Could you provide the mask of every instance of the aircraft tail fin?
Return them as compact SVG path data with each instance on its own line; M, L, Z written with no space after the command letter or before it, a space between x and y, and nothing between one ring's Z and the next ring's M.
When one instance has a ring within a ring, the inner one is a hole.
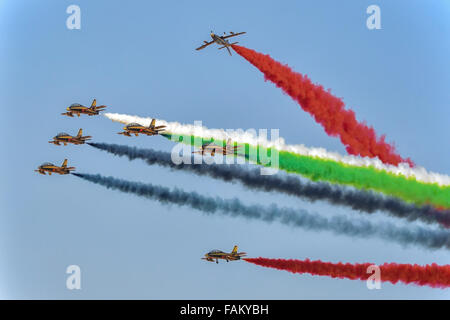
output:
M79 139L82 135L82 129L80 128L78 132L77 136Z
M238 247L239 246L235 245L231 253L234 254L236 254L238 251Z
M155 126L155 124L156 120L154 119L152 119L151 124L150 122L149 128L154 128Z
M62 168L66 168L67 167L67 163L68 161L69 160L65 159L62 165Z
M91 108L95 108L96 106L96 99L94 99L91 105Z

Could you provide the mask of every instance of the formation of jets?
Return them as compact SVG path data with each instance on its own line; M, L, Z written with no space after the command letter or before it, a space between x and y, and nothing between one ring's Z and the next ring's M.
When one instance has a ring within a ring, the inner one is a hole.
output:
M227 262L231 261L240 260L242 256L246 256L246 252L238 252L238 246L235 245L231 253L227 253L219 250L213 250L205 254L205 255L202 259L212 262L216 261L216 263L218 263L220 258L221 259L228 261Z
M210 35L212 39L213 40L209 42L204 40L204 44L196 49L197 50L201 50L210 45L214 43L215 43L221 46L217 49L221 49L226 48L231 56L231 51L229 47L233 45L239 43L237 42L229 43L228 39L227 41L226 39L244 34L247 32L241 32L237 33L231 32L228 36L224 31L224 35L222 36L217 35L211 31Z
M125 131L117 133L130 137L133 133L136 137L140 134L144 134L148 136L158 135L165 130L166 126L162 125L156 127L156 120L152 119L151 124L147 127L137 123L129 123L122 129ZM233 146L231 139L228 139L225 147L220 146L213 143L206 143L202 145L199 151L195 151L192 153L198 153L202 155L209 154L213 157L216 153L220 153L224 155L235 154L241 146ZM218 263L219 259L227 260L227 262L232 261L239 260L247 254L244 252L238 252L238 246L234 246L233 250L229 253L218 250L213 250L205 254L202 259L212 262ZM103 105L97 107L95 98L89 108L78 103L75 103L66 108L67 112L61 114L67 116L72 117L76 114L79 118L82 113L91 116L97 115L107 107ZM78 134L73 136L63 132L53 137L53 140L47 142L57 145L63 144L65 146L69 143L77 145L82 144L91 139L91 136L83 136L82 129L79 129ZM68 160L66 158L60 167L48 162L42 164L34 171L44 175L52 175L52 173L63 175L68 174L75 170L75 167L67 167ZM220 45L219 49L226 48L231 56L230 47L238 42L231 43L226 39L247 33L245 32L236 33L232 32L228 35L225 32L223 36L216 35L211 31L212 42L204 41L204 44L195 50L200 50L214 43Z
M191 153L195 154L199 154L203 155L209 153L213 157L216 153L220 153L224 155L233 155L243 146L233 146L232 144L232 140L228 139L225 147L223 147L213 143L208 143L202 144L199 151L195 151Z
M82 129L79 129L77 136L72 136L64 132L60 133L54 137L52 141L49 141L49 143L52 143L56 145L60 145L62 143L66 146L68 142L76 145L80 144L84 144L86 140L89 140L93 137L89 136L82 136Z
M97 115L107 107L103 105L99 106L96 105L96 99L94 99L90 108L77 103L75 103L66 108L67 112L61 114L72 117L75 115L79 116L82 114L86 114L90 116ZM62 132L53 137L53 140L47 142L57 145L63 144L65 146L69 143L77 145L82 144L89 140L93 137L89 136L82 136L82 129L79 129L77 136L72 136L68 133ZM67 167L67 160L66 158L61 166L57 166L51 163L47 162L39 166L35 172L45 175L47 172L50 176L52 173L65 174L69 174L70 172L75 170L75 167Z
M89 116L98 115L100 111L102 111L107 107L103 105L99 106L96 106L96 99L94 99L90 107L87 107L82 105L78 103L75 103L66 108L67 112L61 114L72 117L73 117L75 113L78 117L82 114L86 114Z
M133 133L136 137L140 134L144 134L148 136L158 135L160 132L164 131L166 126L163 125L159 126L155 126L156 119L152 119L151 124L147 127L137 123L131 123L126 125L123 129L125 131L117 133L130 137Z
M35 171L41 174L46 175L46 171L50 175L53 173L57 173L61 175L68 174L72 171L74 171L76 167L67 167L67 163L68 161L66 158L60 167L48 162L44 163L37 168L39 169L35 170Z

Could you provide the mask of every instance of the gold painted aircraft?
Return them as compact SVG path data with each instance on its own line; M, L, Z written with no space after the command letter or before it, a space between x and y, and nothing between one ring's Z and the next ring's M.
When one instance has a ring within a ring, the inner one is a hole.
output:
M61 167L55 165L51 163L43 163L40 167L39 165L38 169L34 171L37 172L41 174L46 175L45 171L46 173L47 171L50 176L53 173L57 173L62 175L64 174L68 174L72 171L75 170L75 167L67 167L67 159L65 159Z
M151 124L147 127L137 123L132 123L128 124L123 128L125 131L117 133L130 137L133 133L136 137L140 134L145 134L149 136L157 135L161 132L165 130L165 125L159 126L155 126L156 119L152 119Z
M208 152L211 156L214 156L216 152L220 153L224 155L232 155L236 154L236 153L241 146L240 145L236 146L232 146L232 142L229 138L225 147L222 147L216 144L212 143L206 143L202 145L199 151L195 151L191 153L195 153L203 155Z
M89 136L82 136L82 129L79 129L77 136L72 136L64 132L60 133L54 137L52 141L49 141L49 143L52 143L56 145L60 145L60 143L63 143L65 147L68 143L72 143L76 145L83 144L84 144L86 140L89 140L93 137Z
M246 33L247 32L242 32L238 33L230 32L230 35L226 35L225 31L223 36L220 36L215 34L211 31L210 35L212 39L210 42L204 41L205 44L195 49L197 50L201 50L206 47L214 43L215 43L221 46L217 49L221 49L226 48L228 51L230 55L232 55L230 49L228 48L237 43L239 42L235 42L230 44L226 39L236 36L241 35Z
M201 258L202 259L212 262L216 261L217 264L220 258L221 259L228 261L227 262L231 261L240 260L242 256L243 257L247 254L244 252L238 252L238 246L234 246L234 247L231 253L227 253L219 250L213 250L205 254L205 257Z
M78 117L81 114L86 114L90 116L96 115L100 114L98 113L107 107L103 105L99 106L96 106L96 99L94 99L91 105L91 107L87 107L77 103L75 103L65 109L69 112L62 113L62 115L66 115L72 117L75 113Z

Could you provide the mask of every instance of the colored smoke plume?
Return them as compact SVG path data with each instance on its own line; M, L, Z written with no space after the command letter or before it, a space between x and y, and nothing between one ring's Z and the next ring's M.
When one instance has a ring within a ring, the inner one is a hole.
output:
M263 73L266 80L269 80L281 89L300 105L302 109L312 115L316 122L322 125L328 135L333 136L338 136L349 154L358 155L372 158L377 157L384 163L396 165L406 161L411 167L415 165L410 159L404 159L396 153L395 148L390 144L386 143L384 135L378 138L374 129L356 120L355 113L351 110L346 109L342 100L331 94L329 90L325 90L321 85L314 84L307 76L293 71L291 68L276 61L269 56L241 46L233 45L233 49L240 55Z
M312 261L308 259L304 260L284 259L270 259L269 258L244 258L245 261L264 267L287 271L293 273L308 273L312 275L327 276L334 278L357 280L367 280L371 273L368 273L368 267L374 264L369 263L355 264L345 263L337 263L323 262L319 260ZM446 265L440 266L434 263L430 265L423 266L415 264L414 265L408 264L386 263L380 266L380 280L383 282L389 282L395 284L399 282L406 284L414 284L420 286L429 286L435 288L446 288L450 287L450 265Z
M363 212L371 213L377 210L382 210L395 217L407 219L409 221L419 220L429 223L438 223L450 227L450 210L437 210L430 206L417 206L393 197L384 196L374 192L347 188L342 186L321 182L311 182L303 181L296 175L284 174L280 172L274 175L261 175L259 168L251 168L241 165L195 163L193 154L189 158L189 163L174 164L170 152L159 151L148 148L144 149L123 145L100 143L87 143L91 146L118 156L125 156L130 160L141 159L150 165L157 165L167 167L173 170L188 172L203 176L207 176L227 182L240 182L249 189L270 192L274 191L301 198L310 201L323 200L335 205L345 206Z
M392 223L384 222L375 224L366 219L356 218L349 218L344 215L325 216L299 208L295 209L280 207L275 204L264 206L245 203L237 198L229 199L207 196L194 192L190 192L177 188L170 189L162 186L124 180L105 176L80 173L71 173L73 175L108 188L154 200L164 204L173 204L192 208L208 214L220 214L234 217L238 216L249 219L270 222L277 222L294 227L299 227L307 230L328 231L352 237L360 237L364 238L377 237L389 241L397 242L404 246L415 245L430 249L450 248L450 231L441 229L434 229L418 226L398 227Z

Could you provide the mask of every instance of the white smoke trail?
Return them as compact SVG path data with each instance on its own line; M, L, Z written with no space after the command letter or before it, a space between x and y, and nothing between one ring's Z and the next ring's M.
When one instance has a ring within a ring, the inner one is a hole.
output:
M226 140L229 138L240 143L247 143L255 146L258 145L268 148L272 147L282 151L292 152L300 155L320 158L330 160L354 166L367 167L373 167L379 170L383 170L396 175L402 175L407 178L414 178L418 181L425 183L436 183L441 186L450 186L450 176L442 174L427 171L425 168L416 166L412 168L406 163L402 163L397 166L382 163L378 158L372 158L349 155L342 155L336 152L330 152L323 148L309 148L303 145L290 145L286 144L284 139L280 137L274 141L270 141L263 135L256 136L255 132L247 131L216 129L209 129L203 126L187 124L183 124L176 122L168 122L160 119L156 119L158 125L166 125L166 132L181 135L192 135L208 139L213 138L217 140ZM135 122L148 126L152 119L129 115L114 113L105 113L104 116L113 121L126 124Z

